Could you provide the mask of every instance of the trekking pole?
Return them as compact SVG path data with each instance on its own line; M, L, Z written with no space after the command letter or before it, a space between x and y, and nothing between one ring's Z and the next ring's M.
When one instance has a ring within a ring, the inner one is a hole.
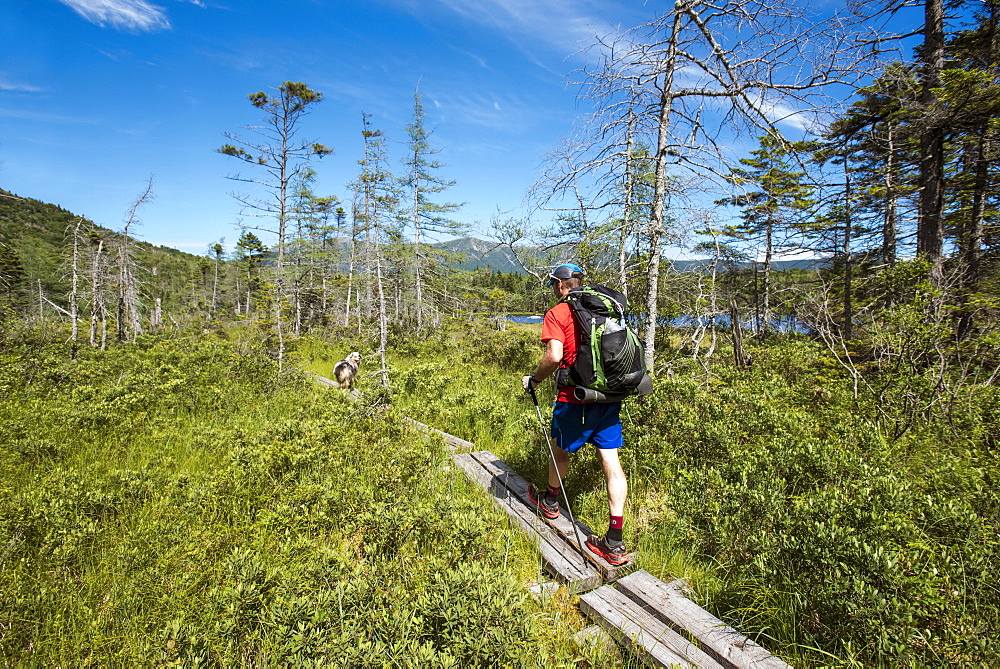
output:
M559 471L559 469L555 459L550 436L543 419L535 391L529 384L528 393L532 398L549 453L552 466L557 476L566 506L566 510L573 527L579 550L583 551L584 545L580 538L579 529L575 521L570 505L567 492Z

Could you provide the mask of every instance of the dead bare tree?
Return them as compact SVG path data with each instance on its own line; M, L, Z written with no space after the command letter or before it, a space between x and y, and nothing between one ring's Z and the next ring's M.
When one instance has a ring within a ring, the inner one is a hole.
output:
M117 337L119 342L134 341L142 331L139 308L139 288L137 275L138 267L134 255L134 246L132 237L134 230L140 223L138 212L140 208L152 200L153 180L150 176L143 191L132 203L126 214L123 227L117 245Z
M107 316L106 293L105 288L107 283L106 259L103 253L104 249L104 241L95 231L89 237L93 247L89 272L90 280L90 315L89 342L92 347L98 347L98 334L100 334L100 349L105 351L107 344Z
M76 359L77 347L79 332L79 293L81 254L81 241L83 217L78 217L73 225L71 234L72 238L72 245L70 271L71 277L71 290L69 296L69 307L71 322L71 340L73 344L72 358Z
M717 343L717 319L724 313L719 305L719 285L718 276L720 264L731 254L731 250L721 243L719 226L706 214L704 220L704 225L698 232L709 237L711 241L704 242L695 247L696 251L706 252L710 255L708 263L709 272L706 276L700 270L697 274L698 293L694 302L695 306L692 315L695 321L695 326L691 336L692 346L692 358L698 359L705 336L710 336L710 345L701 357L704 362L710 359L714 353Z
M651 147L653 193L650 215L642 233L650 251L646 263L645 337L647 365L652 369L657 327L657 306L662 244L669 232L668 200L673 175L697 175L701 192L723 186L726 167L732 160L728 146L732 136L772 134L778 122L806 123L832 102L825 89L833 83L853 82L861 74L859 63L872 54L856 50L852 25L837 17L813 21L798 2L729 0L718 2L678 0L669 11L630 31L596 40L590 51L598 61L583 70L581 98L594 106L596 112L583 120L569 172L548 174L544 193L556 199L564 195L567 184L585 174L593 184L595 205L625 207L626 200L608 197L627 172L629 154L639 140ZM632 220L627 211L621 220Z

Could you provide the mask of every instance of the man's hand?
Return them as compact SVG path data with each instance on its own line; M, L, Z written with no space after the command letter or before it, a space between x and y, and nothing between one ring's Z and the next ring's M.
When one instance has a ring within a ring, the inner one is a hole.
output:
M533 374L532 375L524 376L522 379L522 383L523 387L526 392L530 392L534 390L538 383Z

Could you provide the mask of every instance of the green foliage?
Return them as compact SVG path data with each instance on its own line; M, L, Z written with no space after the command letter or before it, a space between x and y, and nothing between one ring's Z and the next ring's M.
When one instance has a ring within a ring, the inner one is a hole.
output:
M716 362L708 369L691 361L675 360L675 379L658 379L654 396L625 403L626 448L621 455L630 486L625 538L638 549L642 567L663 578L683 577L693 581L706 607L798 665L843 664L903 665L990 664L1000 661L987 631L1000 624L1000 600L990 577L1000 569L1000 503L995 484L1000 472L994 445L999 407L993 386L968 387L951 412L918 412L906 437L893 439L894 413L876 401L854 400L850 376L821 346L801 338L777 339L751 349L755 362L749 371ZM532 368L541 350L528 337L524 344L532 362L519 368L495 353L504 347L472 330L456 347L465 365L421 360L394 374L402 390L397 399L405 413L493 451L527 477L544 481L546 458L534 409L519 390L519 376ZM607 512L603 478L592 451L585 449L573 457L567 486L574 512L593 528L602 528ZM929 374L895 389L890 375L886 397L933 397ZM498 334L513 349L526 336L519 332ZM887 328L887 332L912 333L918 318L902 327ZM486 348L493 353L481 357L467 353ZM908 367L905 376L920 376Z
M565 597L537 606L524 597L524 585L539 569L529 546L449 463L440 445L402 430L404 414L490 449L529 479L543 480L547 457L535 411L519 384L541 353L536 325L495 332L484 324L453 322L421 340L401 340L390 362L394 408L374 410L371 376L359 379L365 402L345 403L340 392L314 388L295 370L279 375L261 337L246 329L170 338L146 337L110 353L82 350L75 363L59 331L0 331L0 601L6 662L77 664L291 664L521 666L589 661L599 667L617 660L574 648L567 637L583 622ZM674 379L658 379L654 396L626 402L624 463L630 489L625 539L640 552L641 566L662 578L688 577L705 607L796 664L977 665L1000 662L989 636L1000 623L1000 603L993 580L1000 566L1000 465L995 454L999 395L971 365L946 367L944 400L912 417L904 434L894 428L907 400L933 398L941 364L893 366L866 358L865 380L887 392L854 396L852 378L826 350L804 338L774 339L751 346L751 369L677 358ZM883 349L905 358L942 335L923 310L900 303L885 324L884 338L857 341L855 355ZM607 521L603 478L591 449L574 456L567 489L575 513L594 529ZM293 349L308 368L323 374L348 351L373 345L353 333L344 340L301 339ZM996 366L996 341L984 335L962 353Z
M173 340L149 337L106 354L83 349L75 363L60 340L38 335L0 338L0 432L0 623L5 631L0 653L9 664L190 665L215 664L526 666L538 663L540 646L562 655L568 645L540 627L536 609L524 595L523 579L536 568L523 541L459 474L449 468L441 446L403 432L395 414L369 416L364 406L344 402L340 393L312 386L296 373L279 375L254 332L233 331Z
M16 197L0 189L0 310L12 307L22 309L36 299L39 280L47 299L63 307L68 307L66 297L70 291L70 278L66 268L66 258L71 246L69 229L80 217L60 207L29 198ZM148 271L141 273L142 293L152 299L161 298L164 310L185 311L191 307L190 288L197 287L211 291L210 279L199 270L199 257L173 249L135 240L136 263ZM85 228L91 230L90 242L105 241L104 253L108 253L109 247L120 239L119 234L84 219Z

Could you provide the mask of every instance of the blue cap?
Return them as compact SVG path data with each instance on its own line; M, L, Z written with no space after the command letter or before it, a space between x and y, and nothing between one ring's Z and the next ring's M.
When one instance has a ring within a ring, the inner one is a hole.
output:
M565 280L571 278L582 278L584 274L583 269L575 264L567 263L557 266L550 274L546 287L551 287L556 279Z

